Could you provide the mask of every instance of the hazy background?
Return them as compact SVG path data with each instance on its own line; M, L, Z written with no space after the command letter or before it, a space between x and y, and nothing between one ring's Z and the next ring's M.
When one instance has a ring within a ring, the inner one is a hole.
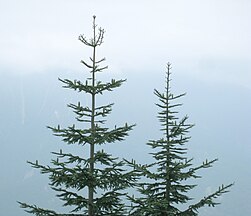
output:
M141 162L147 162L151 158L147 154L150 150L145 144L148 139L159 138L159 125L156 118L157 108L153 105L157 101L153 94L153 88L163 90L164 86L165 66L168 61L172 62L173 72L172 90L176 93L188 92L180 113L184 115L188 114L191 122L196 124L191 133L192 138L189 144L189 153L194 159L195 164L207 159L220 158L213 168L201 173L204 177L197 182L199 186L193 192L194 197L200 197L217 188L221 184L235 182L231 192L221 197L222 205L215 208L202 208L200 216L222 216L251 215L251 170L250 166L251 152L250 134L251 108L251 70L250 63L251 39L250 20L251 2L247 0L206 0L202 1L196 0L159 1L141 0L114 1L60 0L0 0L0 75L1 79L0 92L1 109L0 116L0 163L1 167L0 182L0 213L6 216L23 216L28 215L18 207L17 200L36 204L41 207L52 208L60 206L48 186L47 176L43 176L26 164L27 160L38 160L47 165L51 158L50 152L65 147L61 140L53 136L46 126L60 124L66 127L74 122L74 116L66 106L67 103L79 101L83 103L89 100L86 95L75 93L62 88L57 78L74 78L85 79L88 74L85 68L80 64L80 60L88 58L92 51L78 41L79 34L91 35L92 15L96 15L98 24L106 30L104 45L97 51L100 57L106 56L109 70L99 77L104 80L112 78L127 78L127 82L119 89L103 96L105 103L114 102L115 106L107 124L137 123L137 126L125 142L110 146L112 152L118 156L137 159Z

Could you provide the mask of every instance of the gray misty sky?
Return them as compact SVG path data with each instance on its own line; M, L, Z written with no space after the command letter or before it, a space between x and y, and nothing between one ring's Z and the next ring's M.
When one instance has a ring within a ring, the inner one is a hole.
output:
M251 215L251 170L249 165L251 157L250 129L251 91L251 30L250 26L251 14L251 2L247 0L206 0L202 1L196 0L157 0L120 1L106 0L76 0L72 1L62 0L0 0L0 75L1 79L0 94L1 104L0 123L0 162L2 166L0 177L1 213L7 216L27 216L17 205L16 200L25 201L49 208L60 205L48 187L46 176L42 176L27 165L25 161L38 159L47 165L51 157L50 152L63 148L62 143L47 130L45 126L61 124L65 127L74 121L72 113L67 109L66 104L80 100L89 101L87 97L61 88L61 84L57 81L57 77L86 79L87 72L80 63L81 59L88 58L91 52L78 41L78 35L84 33L87 37L91 36L92 15L97 15L97 23L106 30L104 45L99 50L99 57L106 57L109 68L106 74L101 75L100 79L127 78L127 83L115 92L105 96L103 100L116 103L108 124L136 123L137 127L123 144L116 146L110 150L121 157L135 158L143 162L151 160L147 154L150 150L145 145L147 140L159 137L159 125L156 119L157 110L154 104L157 100L153 95L153 88L163 90L165 65L169 60L173 67L173 90L177 93L187 92L181 114L189 114L191 122L197 124L191 133L192 139L189 145L189 153L198 163L207 158L220 158L219 162L207 172L201 174L205 177L198 181L199 186L194 193L194 197L208 193L222 183L236 182L234 188L222 198L222 205L213 209L203 208L200 216L222 216Z

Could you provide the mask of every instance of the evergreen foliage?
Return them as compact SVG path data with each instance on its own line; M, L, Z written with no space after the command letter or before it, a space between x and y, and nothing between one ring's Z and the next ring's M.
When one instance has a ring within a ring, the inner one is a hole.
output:
M66 128L56 127L48 127L55 136L59 136L65 144L72 146L77 145L84 149L78 155L62 151L52 153L55 158L51 160L51 165L42 165L37 161L28 163L43 174L49 174L50 188L55 191L58 197L63 203L65 213L60 213L54 210L43 208L22 202L18 203L27 212L37 216L121 216L125 215L132 216L198 216L198 209L205 206L218 206L217 198L226 193L233 184L220 186L214 193L210 194L191 204L193 199L187 193L198 185L189 183L187 180L200 178L197 172L202 169L211 167L218 159L206 160L200 165L194 167L191 160L186 156L187 150L186 145L190 138L188 134L193 125L187 122L188 117L179 118L177 109L183 104L175 102L186 94L174 95L171 91L170 85L171 63L167 64L165 93L162 93L155 89L154 93L160 101L157 105L160 109L158 116L161 126L163 137L157 140L151 140L147 143L152 149L153 163L144 165L138 164L133 160L131 162L114 157L104 150L104 145L124 140L128 133L135 126L126 124L120 127L108 128L106 124L106 117L111 113L113 104L97 106L97 95L102 96L105 92L109 92L121 86L126 80L112 80L108 82L103 82L97 79L97 74L109 68L101 65L106 58L97 59L97 48L102 45L104 36L104 29L97 28L94 15L93 20L93 37L88 41L83 34L79 36L79 40L86 46L92 48L92 55L89 62L82 59L81 63L90 71L90 76L83 82L79 80L59 79L63 84L64 88L70 89L89 96L91 103L83 105L80 101L76 104L68 103L68 107L76 114L76 123ZM128 196L127 188L137 189L140 194L136 196ZM127 165L133 167L132 171L127 171ZM126 198L131 202L131 206L126 205ZM83 154L89 152L88 156Z
M193 216L198 215L198 209L204 206L213 206L217 205L216 198L227 192L232 185L232 184L220 186L218 190L211 194L204 197L194 204L188 205L192 199L187 193L197 185L187 183L187 179L195 179L201 177L196 173L201 169L210 168L217 159L211 160L210 161L206 160L200 165L196 167L193 167L192 160L186 157L187 149L185 145L190 139L188 135L189 131L194 125L187 123L188 117L179 118L177 108L183 104L175 102L186 94L174 95L172 94L170 86L171 64L167 63L166 83L165 92L162 93L155 89L154 93L160 101L157 105L160 109L158 114L158 118L161 124L161 130L163 133L163 137L157 140L150 140L147 144L154 150L151 154L154 160L152 164L139 165L134 162L128 162L135 170L139 176L143 176L143 180L138 185L139 197L129 197L132 203L132 211L130 215L137 216ZM185 206L189 206L184 211L180 208Z
M60 150L59 152L51 152L56 158L51 160L51 166L40 165L38 161L34 162L27 162L36 169L39 169L42 174L48 174L51 188L57 193L57 197L63 202L63 206L69 207L71 210L67 213L57 213L56 211L45 209L32 205L20 202L21 207L26 211L37 216L81 216L86 215L90 216L99 215L119 216L127 214L126 207L124 203L125 189L132 186L135 179L134 173L125 171L125 162L113 156L105 151L102 145L124 140L134 125L129 125L126 123L122 126L110 129L105 126L106 118L112 111L112 104L97 106L96 100L98 95L111 91L120 86L126 80L115 80L113 79L109 82L104 82L97 80L97 73L103 72L108 67L100 65L105 61L105 57L99 60L96 55L97 49L103 43L104 33L104 29L96 27L95 16L93 18L93 37L88 41L84 35L80 35L79 39L83 44L92 49L92 56L89 62L82 60L81 63L90 70L90 77L84 82L78 80L60 79L65 88L71 89L89 95L91 99L91 104L82 105L80 102L68 105L76 115L77 125L73 124L67 128L55 127L49 127L55 136L61 137L63 142L69 145L79 145L83 147L83 151L77 155ZM85 159L84 152L89 151L89 156Z

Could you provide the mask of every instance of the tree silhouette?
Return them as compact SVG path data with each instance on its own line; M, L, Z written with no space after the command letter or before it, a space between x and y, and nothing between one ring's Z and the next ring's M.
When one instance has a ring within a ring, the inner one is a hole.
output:
M198 215L198 209L206 205L211 206L217 205L216 198L227 192L232 185L232 184L219 186L221 187L213 193L204 197L194 204L190 204L186 210L181 210L180 205L184 208L184 204L189 204L192 199L187 193L196 186L195 184L189 184L186 180L201 177L196 173L201 169L210 168L217 159L211 160L206 160L200 165L193 168L192 159L186 158L187 148L185 144L191 139L188 135L189 131L194 125L187 123L188 117L179 118L177 108L183 104L175 102L186 94L174 95L172 92L170 86L171 65L169 62L167 65L165 93L162 93L155 89L154 94L158 97L159 101L157 105L160 109L158 114L158 118L161 124L161 130L163 133L163 137L157 140L151 140L147 143L153 150L151 154L153 158L153 162L150 164L141 165L134 162L128 162L135 170L139 176L143 176L142 181L138 185L139 197L129 197L129 198L133 204L131 215L138 216L193 216Z
M110 92L116 88L120 87L125 80L118 80L112 79L108 82L103 82L97 79L97 74L108 68L107 66L100 66L106 58L97 59L97 48L102 45L104 36L104 29L98 28L95 22L95 16L93 16L93 37L88 41L84 35L79 35L79 40L86 46L92 48L92 55L89 62L82 60L81 63L89 70L91 75L83 82L79 80L60 79L64 87L90 96L91 103L83 105L80 101L76 104L67 104L71 108L76 115L76 123L67 128L55 127L49 127L55 136L61 137L63 142L69 145L79 145L83 147L83 151L76 155L71 153L67 153L62 150L51 153L56 157L50 161L52 165L48 166L42 165L37 162L28 162L33 167L40 170L42 174L48 174L51 188L57 192L57 197L63 202L63 206L70 207L70 212L66 213L59 213L55 211L20 202L21 207L28 212L38 216L68 216L89 215L87 216L102 215L119 216L127 214L126 207L124 203L125 192L124 191L127 187L131 187L135 179L133 172L127 172L125 166L125 162L114 157L103 149L103 145L121 141L126 137L134 125L129 125L126 123L122 126L110 129L105 126L106 118L112 111L112 104L97 106L97 95L102 95L106 92ZM84 153L89 150L89 156L85 158Z

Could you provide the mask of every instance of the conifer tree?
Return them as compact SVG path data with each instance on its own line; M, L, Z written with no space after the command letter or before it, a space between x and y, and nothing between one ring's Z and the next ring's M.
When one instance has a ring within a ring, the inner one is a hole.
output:
M170 86L171 65L169 62L167 65L165 93L162 93L155 89L154 93L158 98L160 102L156 104L160 109L158 114L158 118L161 124L161 130L163 133L163 137L157 140L150 140L147 144L154 150L151 154L153 157L153 163L149 164L141 165L134 162L129 162L131 166L133 166L140 176L144 176L142 181L138 185L139 197L129 197L133 204L131 215L136 216L193 216L198 215L198 209L204 206L214 206L219 204L215 199L228 191L232 184L220 186L215 192L204 197L193 204L189 204L192 199L187 193L196 186L195 184L187 183L187 180L201 177L196 173L201 169L210 168L217 159L211 160L205 160L201 165L193 167L192 160L186 157L187 149L186 144L190 138L188 135L189 131L194 125L187 123L188 117L179 118L177 108L183 104L175 102L186 94L174 95L172 92Z
M51 165L47 166L41 165L38 161L34 162L28 162L33 167L40 170L41 174L48 174L51 188L57 193L57 197L63 202L63 206L71 208L67 213L59 213L55 211L20 202L21 207L26 211L37 216L81 216L85 215L92 216L100 216L104 215L108 216L117 216L126 215L126 208L124 203L125 189L132 186L135 179L132 172L127 172L125 168L125 163L104 150L103 145L121 141L126 137L134 125L129 125L126 123L122 126L110 129L105 126L106 118L111 112L113 104L103 105L97 105L97 96L113 90L121 85L126 80L115 80L113 79L109 82L103 82L97 79L97 74L104 71L108 66L100 66L105 60L105 58L97 59L97 48L103 43L104 33L104 29L98 28L95 22L95 16L93 16L93 37L88 41L84 35L79 35L79 40L86 46L92 48L92 55L89 62L82 60L81 62L90 72L90 76L83 82L80 80L58 79L63 83L64 87L90 96L90 104L83 104L79 102L76 104L67 104L71 108L76 115L76 123L67 128L55 127L49 127L55 136L61 137L63 142L69 145L80 145L84 150L77 155L61 150L58 152L52 152L55 158L51 160ZM84 156L85 151L89 151L89 156Z

